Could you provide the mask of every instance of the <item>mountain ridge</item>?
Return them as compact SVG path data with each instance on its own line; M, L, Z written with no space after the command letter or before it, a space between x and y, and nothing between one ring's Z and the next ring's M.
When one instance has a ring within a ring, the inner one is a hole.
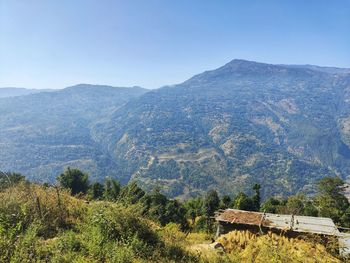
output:
M21 96L28 95L43 92L48 92L55 91L52 89L30 89L15 87L1 87L0 90L0 98L3 98Z
M166 147L177 147L166 142L170 136L162 138L162 134L172 134L171 139L183 144L189 136L194 143L189 143L195 148L199 145L204 145L204 149L198 146L196 151L187 152L187 157L197 155L198 159L202 158L200 154L216 147L215 151L210 154L219 164L222 153L232 141L225 141L226 136L234 136L228 133L220 139L220 129L239 129L244 126L247 131L254 128L259 135L264 127L265 144L271 146L282 154L285 162L284 169L288 169L288 160L294 160L298 167L305 166L314 171L310 173L308 180L318 176L313 173L335 174L326 161L325 152L315 154L307 151L307 144L301 143L304 135L311 136L309 143L315 148L321 141L321 146L332 152L344 147L345 151L339 152L348 152L348 146L340 139L332 142L331 136L339 137L339 131L334 131L328 136L332 146L323 146L322 134L317 135L318 139L311 137L320 129L326 129L321 124L326 121L332 123L330 130L339 124L333 119L321 114L328 111L326 106L337 106L342 94L338 91L332 103L328 94L320 99L316 93L333 93L338 85L346 86L348 79L336 80L331 73L299 68L292 68L241 61L234 61L220 68L202 73L180 84L155 90L140 97L137 101L131 102L129 106L116 113L115 118L107 128L116 127L110 138L106 133L102 136L111 142L109 148L121 157L120 163L128 162L127 173L131 173L133 179L141 178L142 184L157 184L158 178L152 178L151 172L158 173L153 170L143 176L139 174L145 173L145 168L150 169L154 163L158 162L154 169L166 169L160 164L165 162L163 152L167 151ZM219 114L219 118L231 117L239 118L244 114L248 116L240 121L240 125L220 120L230 128L220 127L220 123L212 126L198 122L198 116L207 116L214 113L208 122L215 122L215 114ZM294 125L305 125L305 134L298 135L298 131L288 125L284 128L282 120L287 113L292 120ZM128 149L137 149L133 156L133 161L123 160L123 148ZM306 109L311 105L314 116L310 120L302 114L298 106ZM173 152L168 159L174 169L181 170L185 169L176 166L178 159ZM305 98L299 102L303 105L296 105L293 96L299 96L300 92L304 93ZM243 69L249 65L248 73L244 74L240 66L238 74L236 65L241 66L243 62ZM294 129L289 138L285 138L285 133L283 129ZM161 183L178 183L172 178L164 178ZM226 173L213 163L211 168L215 167L215 173ZM252 160L259 159L259 155L268 154L268 151L254 156L248 157ZM257 65L260 75L252 70L251 64ZM197 111L193 115L193 108L187 106L193 101L197 102L193 105ZM134 160L138 150L144 153L139 159ZM140 146L139 150L134 144L141 141L147 146ZM136 164L142 170L129 171ZM302 147L303 155L298 157L298 147ZM132 117L127 121L123 120L127 112ZM326 162L326 165L317 168L317 162ZM341 159L346 163L337 153L333 153L335 159ZM274 160L276 156L270 156L265 161L264 167L269 159ZM125 138L131 139L130 145L125 144ZM181 171L177 181L182 181L183 175ZM271 144L271 140L276 140L280 145ZM173 188L185 187L177 185L168 187ZM318 99L317 103L312 103L312 99ZM160 155L163 161L156 161ZM304 191L310 192L310 185ZM255 108L250 108L250 104L255 104ZM189 120L183 110L187 110ZM140 131L148 131L141 136ZM215 145L215 140L223 145ZM292 141L293 145L287 145L288 141ZM282 150L284 142L287 149ZM274 173L271 169L265 173ZM164 119L159 113L164 112ZM203 183L203 188L210 186ZM289 186L285 186L281 185L282 190ZM135 135L134 142L130 137ZM234 102L241 105L235 107ZM345 163L343 168L348 171ZM224 160L225 166L229 160ZM118 129L116 123L122 127ZM239 156L234 156L236 161ZM191 132L196 133L192 137ZM280 171L280 177L284 172ZM288 175L284 180L288 181ZM183 126L182 130L177 128ZM261 108L261 112L256 107ZM244 166L239 169L244 170ZM220 112L221 108L225 111Z
M67 126L59 130L62 134L57 142L65 142L65 133L70 126L74 131L71 140L81 140L83 145L89 145L89 151L95 148L100 152L96 155L86 155L93 164L98 156L104 156L98 166L79 166L93 173L93 178L99 180L104 176L112 175L124 183L135 179L147 190L162 185L163 192L172 197L186 198L200 194L208 188L217 188L221 194L247 190L255 183L261 183L263 196L292 194L298 191L313 192L315 182L322 177L338 175L345 179L350 172L350 78L345 69L312 66L276 65L236 59L217 69L198 74L182 83L154 90L126 89L132 96L127 95L116 105L116 100L124 91L110 99L110 88L98 85L92 93L80 86L75 86L76 92L86 91L87 97L69 95L72 88L61 91L58 101L66 101L60 109L35 105L7 112L0 120L0 126L17 132L17 136L7 133L5 128L1 129L3 143L26 143L33 139L29 135L8 123L9 115L20 120L24 110L33 111L43 118L48 109L52 110L58 121ZM69 153L64 147L60 169L45 169L50 175L47 179L52 180L54 173L68 165L75 165ZM38 122L36 126L43 126L43 132L38 132L33 143L42 141L43 136L49 138L45 130L53 124ZM40 161L31 173L33 179L43 179L34 172L43 175ZM64 110L75 118L63 121L64 116L55 112ZM36 94L32 98L47 102L49 95ZM0 100L0 110L6 111L6 104L10 99ZM26 147L18 146L17 153L11 153L14 158ZM29 103L28 96L13 100ZM70 125L78 121L80 128ZM67 105L75 107L67 110ZM20 172L27 173L21 167ZM80 152L76 149L75 157ZM14 163L13 168L20 167ZM103 165L109 168L102 170ZM0 167L7 163L2 162Z

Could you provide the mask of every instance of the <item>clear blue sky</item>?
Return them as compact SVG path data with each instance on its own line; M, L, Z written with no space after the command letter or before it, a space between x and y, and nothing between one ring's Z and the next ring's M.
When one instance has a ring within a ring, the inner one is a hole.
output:
M350 0L232 0L228 1L182 0L61 0L0 0L0 87L61 88L79 83L108 84L118 86L132 86L137 85L149 88L155 88L165 85L179 83L200 72L218 67L235 58L272 63L299 64L312 64L343 67L350 67Z

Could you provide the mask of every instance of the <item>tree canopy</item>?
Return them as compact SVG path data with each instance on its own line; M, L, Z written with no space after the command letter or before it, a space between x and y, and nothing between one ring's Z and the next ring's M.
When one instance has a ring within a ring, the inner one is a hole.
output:
M89 187L88 174L84 173L78 169L71 169L69 166L64 172L57 177L57 180L62 188L70 189L72 195L75 195L81 193L85 194L87 191Z

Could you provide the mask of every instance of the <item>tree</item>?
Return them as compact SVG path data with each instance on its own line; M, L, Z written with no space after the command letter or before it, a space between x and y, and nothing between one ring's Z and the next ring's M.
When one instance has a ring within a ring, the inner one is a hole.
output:
M155 188L157 189L154 189L149 193L145 195L142 199L143 213L146 214L153 219L159 222L160 222L161 225L165 225L167 223L166 212L166 206L168 201L165 195L161 194L159 189Z
M253 187L253 191L254 189L255 193L252 198L252 199L254 206L254 211L259 211L260 209L260 203L261 199L260 194L260 188L261 188L260 184L255 184Z
M141 200L141 199L145 194L145 192L139 187L135 181L132 181L122 188L120 192L120 199L125 202L128 203L135 204Z
M165 218L167 223L173 222L179 224L181 228L181 230L185 230L189 228L189 226L185 216L186 215L186 211L182 204L181 204L176 200L168 200L165 210L166 210Z
M346 209L342 215L340 219L341 224L344 228L345 227L349 228L350 226L350 207Z
M304 205L304 211L303 215L308 216L312 216L317 217L319 212L318 211L318 210L314 204L311 200L308 200Z
M279 213L281 204L282 206L282 201L279 200L272 197L270 197L261 205L260 210L263 212L272 213L276 214Z
M101 183L95 182L90 186L88 192L90 199L97 200L102 199L102 198L104 194L104 187Z
M72 195L75 195L81 193L85 194L87 191L89 187L88 176L86 173L84 173L78 169L71 169L69 166L64 172L57 177L57 180L62 188L70 189Z
M227 209L229 206L232 200L231 200L230 196L226 195L224 195L221 199L220 208L225 209Z
M260 203L261 199L260 194L260 190L261 186L258 184L253 185L253 189L255 193L252 197L247 196L245 193L241 192L236 196L232 202L231 206L232 206L237 209L249 211L259 211L260 209Z
M186 215L186 211L182 205L176 200L169 200L166 196L161 193L159 188L154 188L151 192L146 194L141 198L140 203L142 206L142 214L146 215L152 219L157 221L163 226L171 222L175 223L180 224L182 230L188 229L188 224L185 215Z
M245 193L241 192L234 198L233 203L234 204L232 204L234 208L242 210L250 211L254 211L255 209L255 204L252 199L253 198L248 197Z
M184 206L186 210L186 214L187 218L190 218L192 222L192 226L195 222L195 219L199 216L203 215L203 202L202 198L191 198L193 199L189 199L186 203L185 201Z
M304 213L304 205L306 202L306 197L302 194L298 194L293 196L288 197L287 201L284 207L283 211L279 211L285 214L303 215Z
M206 218L207 226L207 230L210 231L211 229L211 222L210 217L214 215L215 211L219 208L220 202L220 200L218 194L216 190L209 190L207 193L203 203L203 206Z
M350 205L348 200L344 194L344 182L340 178L336 177L325 177L318 182L318 193L315 198L316 203L318 207L319 213L320 216L332 218L336 223L343 223L342 218L346 218L345 213L348 209Z
M209 190L207 193L203 203L205 214L208 217L213 216L215 211L219 208L220 202L220 200L218 194L216 190Z
M105 181L104 194L103 194L105 199L111 201L116 201L120 195L121 187L120 183L116 180L109 178L108 177Z

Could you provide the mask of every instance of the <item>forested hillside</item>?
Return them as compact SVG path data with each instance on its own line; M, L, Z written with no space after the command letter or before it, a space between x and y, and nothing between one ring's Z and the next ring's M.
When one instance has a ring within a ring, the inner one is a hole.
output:
M301 191L311 194L315 188L314 182L325 176L337 175L346 180L350 170L350 69L328 68L307 65L303 66L273 65L241 60L234 60L220 68L202 73L180 84L149 91L140 88L124 89L101 86L80 85L55 92L0 99L0 169L5 170L20 171L33 180L50 181L67 166L82 168L90 173L94 179L102 180L107 174L126 184L131 178L141 183L146 190L160 186L167 196L185 198L198 195L213 187L221 193L243 190L251 191L249 185L260 183L263 197L274 195L288 195Z
M349 174L350 160L350 77L348 70L323 68L312 66L296 66L272 65L240 60L234 60L221 68L200 74L181 84L153 91L128 104L113 114L109 120L98 129L99 141L112 152L125 174L151 187L162 185L169 196L178 196L187 197L208 188L213 187L224 193L232 190L247 189L248 185L258 181L262 186L263 196L274 194L288 195L297 191L312 192L314 182L323 176L337 174L344 178Z
M83 84L52 92L46 92L24 96L0 99L0 166L3 171L20 171L35 181L49 182L68 165L87 170L94 176L98 177L107 174L111 176L117 176L118 172L114 161L107 152L101 150L102 146L95 142L91 127L106 118L126 102L143 94L146 90L138 87L130 88L118 88L107 86L87 85Z

